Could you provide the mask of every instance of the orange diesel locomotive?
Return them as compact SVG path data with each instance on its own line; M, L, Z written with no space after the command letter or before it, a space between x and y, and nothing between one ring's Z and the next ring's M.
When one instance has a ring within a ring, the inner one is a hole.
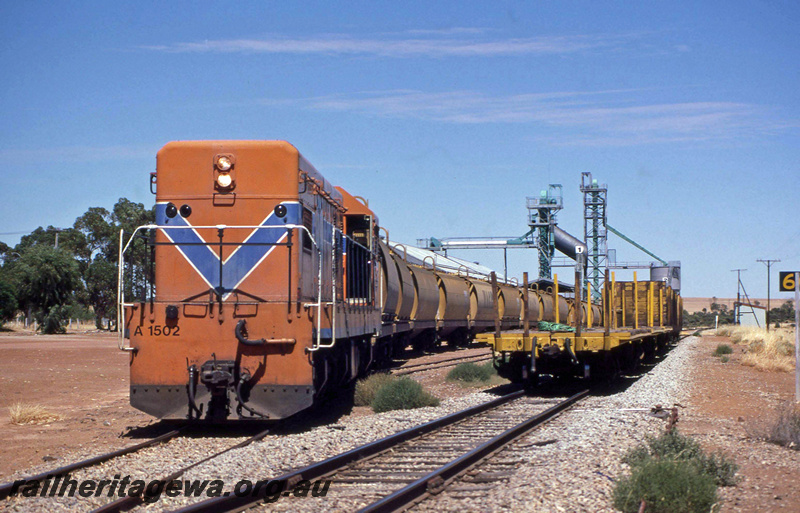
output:
M382 323L376 299L378 276L374 239L378 219L354 199L350 204L289 143L252 141L170 142L157 155L157 171L150 181L156 188L156 225L140 227L136 235L146 234L154 255L155 270L148 298L138 303L124 303L122 325L130 340L131 405L159 418L226 418L234 407L240 416L275 419L285 418L311 405L316 394L326 387L355 377L369 362L361 360Z

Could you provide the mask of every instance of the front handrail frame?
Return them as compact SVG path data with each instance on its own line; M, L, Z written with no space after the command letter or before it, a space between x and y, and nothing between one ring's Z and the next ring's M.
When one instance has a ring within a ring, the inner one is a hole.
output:
M219 230L232 229L283 229L288 231L296 229L304 231L317 249L318 257L318 288L317 301L313 303L306 303L305 307L317 307L317 328L316 347L331 347L321 345L321 328L322 306L335 303L335 295L331 297L331 302L322 302L322 249L306 226L294 224L287 224L276 226L252 225L226 225L190 226L169 226L150 224L137 227L123 246L125 230L120 230L118 266L117 303L117 316L118 348L123 351L135 352L136 348L125 345L125 335L124 331L125 321L125 306L131 306L136 303L125 304L124 285L124 256L138 233L144 230L189 229L195 230L200 229L215 229ZM175 242L174 246L181 246Z

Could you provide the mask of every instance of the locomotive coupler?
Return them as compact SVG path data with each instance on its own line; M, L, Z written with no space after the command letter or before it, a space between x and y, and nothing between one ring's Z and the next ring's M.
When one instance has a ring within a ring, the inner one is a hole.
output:
M233 361L219 360L214 359L206 362L201 366L200 380L207 388L211 395L207 417L211 420L224 420L230 412L229 407L228 389L235 384L235 375L236 363Z

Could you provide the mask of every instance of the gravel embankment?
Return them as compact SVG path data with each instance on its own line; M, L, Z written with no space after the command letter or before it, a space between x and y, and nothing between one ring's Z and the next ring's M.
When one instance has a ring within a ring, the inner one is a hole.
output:
M190 470L180 479L223 480L228 491L240 480L247 479L254 482L278 476L292 469L300 468L394 433L496 398L495 395L480 392L459 398L443 400L441 406L363 416L344 416L336 423L318 427L302 433L287 435L269 435L261 441L246 447L232 451ZM117 474L149 482L246 439L247 437L230 438L181 438L116 459L101 465L71 473L71 479L113 480ZM0 504L5 511L45 512L56 511L88 511L110 501L107 487L100 497L14 497ZM203 498L169 497L162 495L161 499L145 507L151 511L170 510Z
M219 458L197 467L186 474L186 479L222 479L229 490L240 480L249 480L255 482L279 476L290 470L300 468L411 427L431 421L451 413L495 399L495 395L480 392L459 398L444 400L439 407L428 407L415 410L395 411L366 416L341 418L337 423L319 427L299 434L266 437L262 442L224 455ZM181 497L164 499L149 506L152 511L167 510L198 500ZM292 501L295 506L305 501ZM274 508L280 503L275 503L270 506Z
M508 510L567 511L610 511L611 479L624 472L619 457L648 434L655 434L664 428L664 421L650 417L642 412L623 411L622 408L649 408L656 404L670 406L684 397L690 348L696 341L690 337L672 351L666 359L625 391L604 397L589 398L577 409L568 412L519 442L514 457L524 461L510 478L478 493L446 492L417 506L419 510L478 511ZM494 399L495 395L479 392L458 398L443 400L441 406L364 416L343 417L336 423L289 435L269 435L262 441L231 452L189 471L182 479L223 480L228 491L240 480L265 480L447 414ZM151 480L245 439L239 438L191 438L179 439L99 466L74 473L72 478L113 480L115 475ZM75 498L14 498L1 504L7 511L86 511L110 501L105 497ZM324 499L308 497L300 500L280 500L267 506L272 510L312 511L329 510L336 507ZM149 511L171 510L199 499L183 497L170 498L163 495L160 500L146 506ZM557 442L539 447L530 443L552 439ZM349 509L346 504L338 504L338 508ZM507 450L495 457L505 457Z
M664 429L666 421L649 416L646 412L626 411L631 408L649 408L657 404L668 406L685 399L688 393L691 368L691 349L697 342L692 336L672 350L665 360L622 392L604 397L592 397L496 456L507 458L511 451L524 462L507 481L495 483L493 488L475 493L446 491L435 498L422 503L415 509L421 511L570 511L613 512L611 497L614 479L628 469L619 460L629 449L645 439L645 435L657 435ZM552 444L537 447L533 442L555 440Z

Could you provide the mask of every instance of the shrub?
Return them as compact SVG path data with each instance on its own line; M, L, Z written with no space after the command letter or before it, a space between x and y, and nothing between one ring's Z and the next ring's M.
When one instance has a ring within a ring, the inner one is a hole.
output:
M380 373L371 375L364 379L360 380L356 383L354 398L354 404L357 406L369 406L374 400L376 392L383 386L395 378L387 373Z
M20 425L29 424L43 424L63 419L61 415L50 412L43 406L37 404L21 403L18 402L9 407L10 419L11 423Z
M621 460L632 467L639 466L653 458L661 459L665 458L687 460L695 458L702 454L702 450L698 443L691 438L681 435L675 428L673 430L658 437L648 437L646 444L639 445L627 453Z
M394 410L403 409L412 409L429 406L438 406L439 400L431 395L423 389L422 385L410 378L403 376L403 377L392 379L378 389L371 404L373 410L377 413Z
M639 511L641 501L645 500L647 513L681 513L708 512L713 504L717 501L716 488L713 477L700 471L695 467L674 459L650 459L634 468L631 474L618 480L613 494L614 506L626 513L635 513Z
M738 465L723 454L718 451L710 454L703 454L697 461L698 468L705 474L711 476L717 485L722 486L736 486L736 473L738 469Z
M684 462L711 476L718 485L729 486L735 484L735 473L738 468L734 462L728 459L721 453L717 452L707 455L696 441L689 437L681 435L677 430L673 430L658 437L648 437L647 444L638 446L627 453L622 460L633 468L643 465L654 459L669 459Z
M621 460L631 466L631 474L618 480L614 492L614 506L625 512L637 512L643 499L648 512L707 512L716 501L716 486L734 486L737 465L718 451L707 455L695 440L681 435L675 429L658 437L648 437L647 442L632 449Z
M39 316L39 319L37 319L40 323L39 329L46 334L61 334L66 332L65 325L68 315L69 307L65 305L57 305L52 307L44 314Z
M721 363L727 363L731 360L730 359L729 357L724 355L720 359Z
M715 356L720 356L730 354L734 353L733 352L733 350L729 345L725 344L718 344L713 354Z
M482 365L478 365L471 362L459 364L449 371L446 378L449 381L478 382L488 382L497 373L491 361Z
M779 445L787 446L796 450L800 450L800 406L794 405L790 402L786 402L778 410L777 415L771 423L766 428L756 429L751 435Z

